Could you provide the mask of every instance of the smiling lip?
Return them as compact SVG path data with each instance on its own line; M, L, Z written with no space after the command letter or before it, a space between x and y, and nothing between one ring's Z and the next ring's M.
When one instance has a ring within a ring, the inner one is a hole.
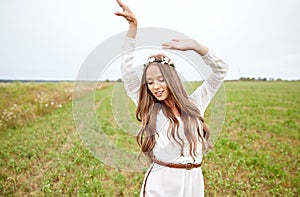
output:
M161 97L164 91L159 91L155 92L155 94L157 97Z

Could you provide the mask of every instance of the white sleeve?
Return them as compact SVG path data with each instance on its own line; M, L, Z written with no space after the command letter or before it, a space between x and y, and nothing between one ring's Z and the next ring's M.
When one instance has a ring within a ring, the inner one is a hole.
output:
M202 117L204 116L204 113L206 109L213 97L216 93L221 85L222 84L227 72L228 72L228 65L221 58L217 56L213 50L209 49L208 53L202 57L205 63L211 67L212 71L212 72L208 77L190 96L193 102L199 109Z
M123 52L122 54L121 67L122 78L124 85L125 91L126 89L127 94L133 101L137 106L138 97L139 97L140 80L138 70L139 72L139 68L133 66L134 59L135 39L127 37L124 44L122 48Z

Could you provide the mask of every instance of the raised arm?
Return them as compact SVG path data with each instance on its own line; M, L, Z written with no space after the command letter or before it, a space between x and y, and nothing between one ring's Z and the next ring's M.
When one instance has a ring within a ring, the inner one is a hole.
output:
M134 102L137 105L138 96L139 92L140 81L138 75L137 69L133 68L134 57L135 41L137 30L137 20L135 16L128 6L124 4L119 0L117 0L117 2L121 8L122 8L123 12L116 12L115 15L124 17L127 21L129 24L129 28L127 33L127 37L124 44L122 48L123 50L121 65L122 78L124 83L124 86L126 90L128 95Z
M167 49L176 50L181 50L183 51L188 50L192 50L201 55L205 63L211 67L212 72L200 87L199 86L191 96L191 98L196 105L200 110L202 117L205 111L211 100L216 93L223 82L224 79L228 70L228 65L224 62L222 58L218 57L213 50L210 49L206 46L194 40L190 39L176 40L175 39L170 41L163 44L163 48Z
M117 2L121 8L122 8L123 12L115 12L115 15L124 17L127 21L129 24L129 29L127 35L130 38L136 39L137 27L138 23L136 18L132 11L130 10L128 6L122 3L121 0L117 0Z

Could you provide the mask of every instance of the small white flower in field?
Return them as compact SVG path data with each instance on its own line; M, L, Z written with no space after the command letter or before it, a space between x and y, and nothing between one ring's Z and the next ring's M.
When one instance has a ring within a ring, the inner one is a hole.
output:
M37 102L39 100L35 99L34 101Z
M46 102L45 107L48 107L48 104Z
M14 104L14 107L17 107L17 104Z
M56 107L61 108L63 106L60 104Z
M46 184L45 187L50 187L50 183L48 184Z
M51 105L54 105L54 102L52 100Z
M37 97L40 98L40 95L38 93Z

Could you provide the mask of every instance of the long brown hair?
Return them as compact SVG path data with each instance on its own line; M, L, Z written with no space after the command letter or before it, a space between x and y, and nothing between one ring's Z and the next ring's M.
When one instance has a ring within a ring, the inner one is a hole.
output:
M152 151L156 142L156 119L160 109L171 122L168 133L168 138L172 137L181 147L181 155L183 155L184 142L178 132L179 122L169 106L164 103L166 102L157 100L148 88L146 81L146 71L150 65L157 65L161 72L164 79L165 79L169 92L169 96L173 100L175 105L179 111L182 120L184 124L184 134L190 146L189 151L191 157L195 159L197 147L197 140L202 140L202 147L206 153L212 146L209 142L210 131L204 121L203 117L201 117L199 109L191 102L182 82L173 65L159 63L157 62L150 62L152 63L145 64L145 66L141 81L138 103L136 111L136 119L142 123L142 125L136 138L142 152L147 155L151 159L153 155ZM161 58L166 56L162 54L152 56L148 57L159 61ZM203 130L203 136L202 133L202 128Z

